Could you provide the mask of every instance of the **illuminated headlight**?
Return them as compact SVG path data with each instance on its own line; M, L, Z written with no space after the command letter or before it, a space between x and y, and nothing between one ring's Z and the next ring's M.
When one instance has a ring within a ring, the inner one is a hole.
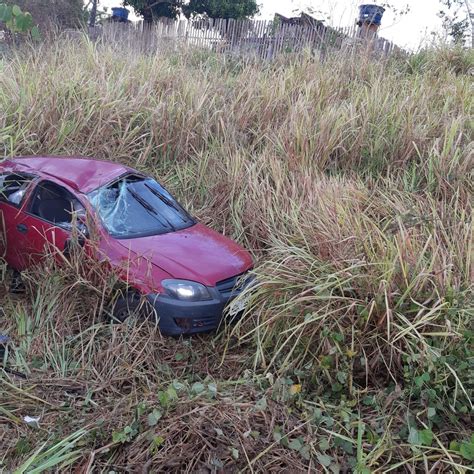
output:
M196 282L184 280L173 280L169 279L167 280L163 280L161 284L168 296L185 301L195 301L210 300L212 298L207 288L203 285Z

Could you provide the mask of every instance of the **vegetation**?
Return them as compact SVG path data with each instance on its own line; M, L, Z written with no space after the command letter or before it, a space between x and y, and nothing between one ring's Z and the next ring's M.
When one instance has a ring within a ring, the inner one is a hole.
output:
M24 12L17 4L11 5L4 3L0 3L0 26L3 23L7 29L13 36L18 33L23 34L31 34L34 38L38 39L40 34L37 25L34 23L32 15L28 12Z
M185 15L204 15L211 18L220 18L227 19L231 18L236 19L241 19L250 18L256 15L259 11L259 7L256 0L240 0L236 1L232 0L190 0L185 9Z
M256 0L191 0L187 1L181 0L162 1L148 0L124 0L123 3L134 8L139 15L143 16L144 20L150 22L162 17L172 18L174 19L178 17L181 12L188 16L203 15L212 18L233 18L238 19L249 18L257 14L259 10Z
M445 29L454 42L461 45L465 44L469 33L471 32L471 47L474 47L474 30L473 32L474 26L473 20L474 16L474 12L470 6L470 0L441 0L442 8L439 13L439 17L443 20L443 25Z
M34 20L35 25L39 25L40 31L46 31L54 27L67 28L75 28L85 23L86 17L83 0L3 0L7 5L11 6L15 5L19 6L22 10L30 12Z
M108 324L102 316L114 284L108 275L78 254L60 268L41 268L24 275L28 293L17 296L7 292L9 278L4 268L2 331L12 338L7 357L10 370L25 374L26 378L2 370L0 387L1 461L6 471L39 472L49 469L105 472L187 470L322 472L468 472L474 461L472 374L474 370L473 160L471 50L442 49L380 64L367 57L328 56L324 63L306 55L257 64L195 51L149 56L76 41L70 44L63 41L5 60L0 67L0 145L3 154L82 154L121 161L151 173L172 190L200 220L240 241L255 254L257 282L243 320L217 334L180 340L162 338L156 328L148 323ZM40 417L26 424L24 416Z

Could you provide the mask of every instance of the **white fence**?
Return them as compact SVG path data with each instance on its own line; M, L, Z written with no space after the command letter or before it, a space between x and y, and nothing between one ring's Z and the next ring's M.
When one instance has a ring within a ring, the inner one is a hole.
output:
M380 55L389 55L396 51L401 51L396 45L382 38L361 38L359 30L356 26L348 28L328 28L318 21L313 24L280 23L273 21L218 19L161 21L149 25L142 23L108 23L90 30L91 37L104 42L117 43L144 51L157 50L165 47L178 48L184 46L192 46L219 52L253 56L263 59L271 59L282 53L294 53L305 49L318 50L323 52L336 51L345 48L366 48Z

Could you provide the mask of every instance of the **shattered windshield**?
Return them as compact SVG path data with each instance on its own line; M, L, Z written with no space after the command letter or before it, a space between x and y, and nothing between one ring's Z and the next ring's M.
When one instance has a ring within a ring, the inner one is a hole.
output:
M88 197L107 230L112 236L120 238L130 238L161 234L176 231L192 226L195 222L170 194L158 183L154 179L132 175L128 175L106 186L91 192Z

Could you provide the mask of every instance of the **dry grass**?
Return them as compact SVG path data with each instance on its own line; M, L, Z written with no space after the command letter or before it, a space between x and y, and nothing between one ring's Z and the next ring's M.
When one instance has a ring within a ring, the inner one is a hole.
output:
M472 52L445 49L383 64L334 56L323 64L309 57L285 58L271 64L245 63L195 51L150 56L62 41L0 61L0 145L5 155L32 154L90 155L124 162L150 172L171 189L204 222L244 243L256 256L258 281L245 319L216 336L178 340L162 338L157 329L146 324L110 325L101 316L112 294L113 279L80 259L65 267L25 275L30 290L20 298L2 292L2 330L13 338L8 359L10 368L28 375L26 380L4 371L0 391L0 446L6 471L29 462L40 472L48 467L79 471L269 471L448 472L469 470L472 403L473 344L473 203ZM22 416L42 416L37 430L23 423Z

